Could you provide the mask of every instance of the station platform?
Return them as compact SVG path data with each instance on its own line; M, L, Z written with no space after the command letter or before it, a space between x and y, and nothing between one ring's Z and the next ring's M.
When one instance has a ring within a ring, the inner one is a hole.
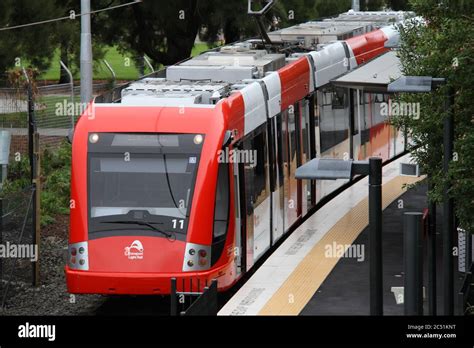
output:
M267 259L260 267L221 309L218 315L369 315L368 235L363 233L368 227L368 178L365 177L342 192L319 209L295 230ZM394 202L399 203L399 199L406 191L405 184L414 184L425 177L407 176L400 175L400 163L410 163L412 157L408 154L383 167L382 192L382 206L384 210ZM394 306L387 314L403 314L403 305L396 305L395 298L386 287L384 282L384 303L393 302ZM384 278L388 271L395 280L393 286L402 286L403 282L400 272L389 269L385 269ZM387 258L394 253L385 253L393 239L387 238L386 222L384 219L384 256ZM349 245L353 253L349 259L340 252L341 248ZM398 263L396 269L403 271L403 259L398 260L388 259L383 262ZM400 216L410 205L409 201L402 202L404 209L400 209ZM335 267L344 262L343 270L333 271ZM396 227L401 234L396 238L404 238L401 229Z

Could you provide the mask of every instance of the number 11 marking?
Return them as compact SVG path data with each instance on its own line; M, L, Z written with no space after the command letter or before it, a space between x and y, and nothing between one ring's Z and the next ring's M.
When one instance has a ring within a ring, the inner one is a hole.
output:
M173 219L172 221L173 225L173 228L176 229L179 222L179 228L182 230L184 227L184 221L183 219L177 220L178 219Z

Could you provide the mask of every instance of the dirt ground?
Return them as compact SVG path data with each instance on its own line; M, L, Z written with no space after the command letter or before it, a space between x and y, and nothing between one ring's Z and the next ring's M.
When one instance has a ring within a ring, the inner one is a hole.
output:
M40 286L34 287L28 282L19 281L9 284L8 292L3 310L0 309L0 315L94 315L96 311L106 300L105 296L95 295L71 295L67 292L65 278L64 268L67 256L69 217L66 215L56 216L56 222L42 229L41 234L40 257ZM5 282L3 285L3 292L5 289Z

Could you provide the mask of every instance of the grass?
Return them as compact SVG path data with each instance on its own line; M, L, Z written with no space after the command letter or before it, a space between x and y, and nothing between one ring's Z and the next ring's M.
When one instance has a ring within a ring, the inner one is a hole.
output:
M117 80L135 80L139 78L139 73L137 68L135 65L131 55L126 54L124 55L120 53L116 47L109 47L105 56L105 58L115 72ZM38 80L46 80L57 81L59 77L60 66L59 61L59 50L57 50L54 55L51 67L44 73L39 76ZM94 66L94 79L99 80L105 80L110 79L112 75L103 62L97 62ZM195 56L209 49L206 43L196 43L193 48L191 55ZM74 75L74 79L80 79L79 71ZM151 72L147 66L144 73L149 73Z

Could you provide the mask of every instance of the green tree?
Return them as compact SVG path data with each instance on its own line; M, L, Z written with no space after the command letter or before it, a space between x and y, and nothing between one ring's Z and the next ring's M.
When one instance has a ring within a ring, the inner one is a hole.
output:
M60 49L60 58L73 72L78 70L80 57L80 16L74 18L21 28L0 31L0 72L4 72L9 69L18 68L22 66L35 68L41 71L46 70L50 65L56 49ZM80 2L76 0L58 0L54 1L48 0L38 0L33 2L25 0L1 0L0 5L0 28L9 27L62 17L70 15L70 11L74 11L76 15L80 13ZM95 61L104 58L104 48L102 42L98 39L97 31L93 31L93 56ZM70 79L61 68L60 82L66 82ZM92 16L93 26L95 16Z
M404 101L420 103L421 116L418 120L406 116L395 119L398 125L407 126L413 143L410 147L416 159L426 173L434 188L430 194L430 199L438 202L442 201L442 191L449 179L453 185L449 193L455 201L455 211L462 227L474 232L474 175L472 171L474 167L474 94L474 63L474 26L472 25L474 8L472 1L411 0L410 4L415 12L424 18L424 22L414 19L401 28L402 45L399 52L404 75L412 75L442 77L446 78L449 85L454 91L455 141L449 176L445 177L442 170L443 148L443 121L446 116L443 104L447 87L443 87L428 95L419 94L401 96Z
M378 11L382 10L385 5L385 1L383 0L360 0L360 10L363 11Z
M411 10L411 6L410 5L409 0L388 0L387 2L387 6L393 10L398 11L403 10L401 11L406 11Z
M51 59L54 53L54 41L52 37L53 28L54 24L45 24L29 27L0 31L0 73L10 68L22 66L28 66L35 67L41 70L48 68ZM58 16L58 9L53 1L45 0L38 0L33 2L26 0L2 0L0 3L0 28L8 27L53 18Z
M157 64L169 65L189 57L202 22L203 10L207 9L205 1L191 0L177 0L167 3L150 0L144 0L141 4L125 7L118 11L112 11L100 13L95 20L94 25L100 28L98 32L98 39L110 45L117 45L122 51L133 52L138 56L146 55L153 59ZM115 5L129 1L109 1L108 5Z

